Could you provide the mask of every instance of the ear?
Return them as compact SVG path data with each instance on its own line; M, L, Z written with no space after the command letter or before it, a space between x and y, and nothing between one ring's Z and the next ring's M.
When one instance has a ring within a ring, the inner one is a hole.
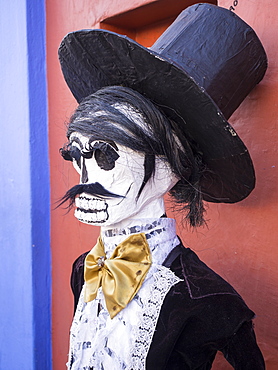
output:
M174 187L175 184L180 180L173 172L169 164L166 160L159 157L155 157L155 168L154 175L150 177L147 183L144 187L141 192L141 197L145 198L147 194L153 199L161 197Z

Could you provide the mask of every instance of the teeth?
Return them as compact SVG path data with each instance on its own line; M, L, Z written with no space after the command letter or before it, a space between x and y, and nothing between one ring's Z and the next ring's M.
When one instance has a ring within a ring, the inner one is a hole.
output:
M108 213L105 211L100 211L92 213L90 212L83 212L82 210L78 209L76 209L74 214L77 219L82 222L90 224L91 223L101 223L105 222L108 218Z
M97 200L95 199L93 199L93 205L92 209L97 209Z
M96 203L96 209L99 210L103 210L104 208L102 202L99 200L97 200Z
M81 213L80 209L76 209L74 213L75 217L79 219L82 217L82 211Z
M107 206L105 201L97 199L89 199L84 197L80 197L75 199L75 203L76 207L87 211L93 211L98 210L98 211L102 210L106 210L106 206Z
M80 208L85 209L86 205L86 199L82 198L80 198Z
M80 208L80 205L81 201L80 203L80 198L75 198L75 204L77 208Z
M85 200L84 204L84 208L85 210L89 210L90 209L89 206L89 201L87 200Z
M93 223L101 223L105 222L108 218L107 208L107 204L104 200L92 198L88 195L82 195L75 199L76 210L74 215L77 219L82 222L90 224Z

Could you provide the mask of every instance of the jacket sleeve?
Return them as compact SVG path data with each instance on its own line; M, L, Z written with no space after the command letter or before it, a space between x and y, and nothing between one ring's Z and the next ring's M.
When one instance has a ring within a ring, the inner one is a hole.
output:
M228 362L232 365L235 370L265 370L265 365L264 360L261 352L256 342L255 334L253 328L252 321L249 321L242 324L238 331L234 334L226 346L221 350L225 357Z
M158 323L151 347L152 351L157 356L148 356L148 360L151 365L150 369L156 369L155 364L159 360L162 364L166 370L190 369L210 369L217 351L221 351L235 370L265 370L263 357L257 345L252 323L254 312L250 310L237 292L224 280L201 261L191 250L185 248L179 252L171 253L165 265L169 263L171 270L183 280L174 286L166 297L161 310Z

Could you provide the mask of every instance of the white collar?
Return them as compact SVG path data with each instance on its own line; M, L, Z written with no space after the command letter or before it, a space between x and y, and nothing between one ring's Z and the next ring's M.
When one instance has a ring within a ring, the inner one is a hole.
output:
M101 235L104 245L107 258L109 258L116 246L132 234L145 233L152 255L152 260L154 264L162 264L172 248L172 245L170 241L176 238L176 230L175 226L176 224L174 219L166 218L160 218L156 219L131 220L133 225L124 228L116 229L106 229L101 231Z

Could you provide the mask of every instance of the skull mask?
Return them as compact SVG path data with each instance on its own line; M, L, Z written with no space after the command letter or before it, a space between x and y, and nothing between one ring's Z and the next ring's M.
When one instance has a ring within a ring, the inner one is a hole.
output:
M141 218L160 217L165 213L163 197L175 184L179 180L173 173L167 160L161 155L153 156L155 169L151 177L146 178L145 153L139 150L135 150L111 140L96 138L88 133L74 131L70 135L66 153L70 159L80 176L80 184L73 188L78 189L71 198L75 197L75 203L76 207L75 214L79 221L92 225L109 226L114 225L131 218ZM123 115L142 131L141 138L147 135L152 135L147 128L146 123L140 113L136 112L131 106L116 103L113 106L121 116ZM88 113L90 121L99 118L105 120L107 116L104 111ZM122 130L119 126L117 131ZM127 129L125 133L130 134Z
M129 148L113 142L108 142L94 139L77 132L70 134L70 152L72 153L73 165L80 175L80 184L100 184L102 189L104 188L106 193L112 196L92 195L84 191L75 200L76 209L75 215L79 221L93 225L110 226L133 217L139 218L160 217L164 212L164 207L163 196L179 180L173 174L167 162L163 158L156 157L155 162L155 175L149 179L139 196L140 189L144 178L145 167L144 169L144 153L137 152ZM94 188L93 194L98 193Z

